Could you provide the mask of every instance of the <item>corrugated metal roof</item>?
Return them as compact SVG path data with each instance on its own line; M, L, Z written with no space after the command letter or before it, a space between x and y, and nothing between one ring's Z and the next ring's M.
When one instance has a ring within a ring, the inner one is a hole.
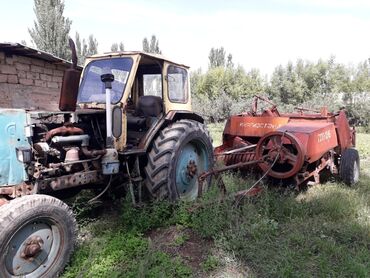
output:
M71 62L68 61L55 56L52 54L27 46L24 45L19 43L3 42L4 43L0 43L0 52L4 52L6 53L18 55L42 60L47 61L53 64L57 64L61 65L70 66Z

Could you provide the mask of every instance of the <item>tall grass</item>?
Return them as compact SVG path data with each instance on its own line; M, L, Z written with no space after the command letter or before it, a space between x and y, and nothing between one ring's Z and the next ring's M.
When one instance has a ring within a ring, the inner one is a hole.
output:
M222 263L217 262L223 254L231 254L247 269L250 277L370 277L370 148L369 143L370 135L358 134L358 148L361 154L361 181L353 187L348 187L333 178L327 183L309 188L303 192L284 191L271 189L264 192L260 197L245 199L237 208L229 198L220 201L217 188L213 188L203 199L193 203L183 203L173 204L165 202L148 204L140 209L133 208L127 200L123 201L120 214L112 218L108 215L94 220L81 230L81 243L63 277L192 277L196 276L207 277L213 273L215 268L222 268ZM219 252L218 256L211 255L202 263L204 267L200 270L193 270L182 257L170 255L156 249L146 235L150 231L159 227L164 227L178 226L190 229L202 237L213 242L215 247ZM224 181L230 192L248 187L253 181L236 173L224 174ZM210 126L211 134L220 135L220 126Z

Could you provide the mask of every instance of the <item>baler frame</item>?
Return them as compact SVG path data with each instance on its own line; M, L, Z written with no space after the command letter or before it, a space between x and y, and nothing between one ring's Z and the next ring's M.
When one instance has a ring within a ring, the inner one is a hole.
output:
M227 121L223 135L223 144L215 148L215 156L217 161L222 161L225 165L203 173L199 176L200 196L203 192L202 183L208 176L219 176L222 172L239 169L243 170L258 166L264 177L267 175L271 177L294 185L297 190L304 184L312 185L320 183L320 173L327 168L333 176L340 174L343 180L350 185L358 181L357 180L349 182L344 178L341 160L342 156L348 149L357 153L357 158L355 163L359 172L359 164L358 153L355 149L355 129L350 127L344 109L330 114L324 106L320 111L297 107L298 113L280 113L276 105L265 97L255 96L250 112L248 112L233 116ZM261 177L250 189L237 192L236 195L256 195L263 189L258 185L262 179ZM257 112L259 99L266 102L272 107L262 110L261 114ZM288 170L281 166L284 162L291 166ZM223 191L227 191L222 182L220 187Z

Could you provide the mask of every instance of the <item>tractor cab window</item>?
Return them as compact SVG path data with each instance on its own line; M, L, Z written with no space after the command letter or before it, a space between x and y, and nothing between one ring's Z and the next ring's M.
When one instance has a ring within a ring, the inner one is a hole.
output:
M79 90L78 99L78 103L89 103L93 102L100 103L105 103L105 88L100 76L105 73L112 73L114 76L114 82L112 83L111 98L111 103L115 103L119 102L122 97L133 62L131 58L110 58L108 59L96 60L89 63L86 68L84 74Z
M171 65L168 67L167 76L168 86L169 96L169 100L172 102L186 103L187 102L188 94L188 75L186 70L182 68L175 66Z
M148 95L160 97L162 98L162 75L160 74L144 74L143 77L143 92L146 97Z

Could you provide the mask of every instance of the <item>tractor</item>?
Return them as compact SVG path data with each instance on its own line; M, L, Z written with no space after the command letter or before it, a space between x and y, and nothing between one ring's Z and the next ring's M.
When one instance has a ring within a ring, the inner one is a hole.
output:
M0 109L0 277L56 277L62 272L73 251L77 235L77 225L72 211L62 200L88 188L95 192L98 198L108 190L123 186L130 193L133 202L139 202L143 196L174 201L179 199L192 200L198 196L198 175L213 167L213 152L211 140L202 117L192 112L188 67L171 61L160 55L138 52L115 52L89 57L82 71L78 70L76 53L73 41L69 41L72 52L72 67L65 71L60 96L59 111L34 111L23 109Z

